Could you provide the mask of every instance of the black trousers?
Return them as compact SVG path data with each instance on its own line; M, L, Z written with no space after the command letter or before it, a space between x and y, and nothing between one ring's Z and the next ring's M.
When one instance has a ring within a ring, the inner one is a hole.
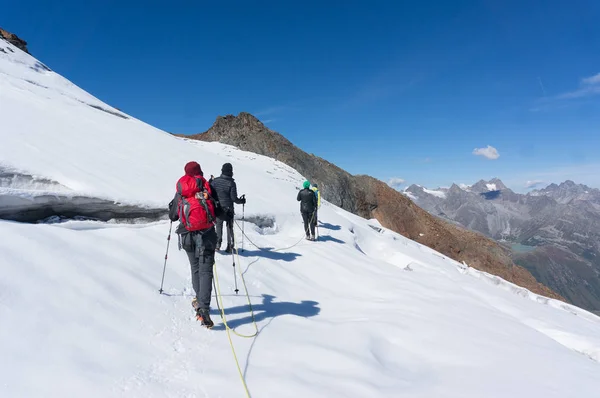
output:
M191 275L193 288L200 308L205 309L209 309L211 301L213 274L213 269L216 239L216 234L214 228L211 228L203 233L194 234L194 243L192 248L186 249L191 268Z
M234 248L234 238L233 217L228 216L224 215L222 217L218 217L216 221L217 245L219 246L223 239L223 223L226 222L227 238L227 247Z
M315 212L302 212L302 215L304 223L304 229L307 237L311 236L315 237L315 229L316 223L314 219L315 215Z

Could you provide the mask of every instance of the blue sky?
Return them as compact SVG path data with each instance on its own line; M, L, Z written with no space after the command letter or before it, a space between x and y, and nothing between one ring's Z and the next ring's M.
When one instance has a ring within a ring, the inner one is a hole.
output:
M594 1L349 1L327 2L241 1L29 1L25 0L3 4L0 26L28 40L31 53L59 73L107 103L166 131L188 134L206 131L218 115L251 112L304 150L321 156L354 174L369 174L386 181L395 178L432 187L499 177L514 190L523 191L528 181L557 182L569 179L600 188L600 1Z

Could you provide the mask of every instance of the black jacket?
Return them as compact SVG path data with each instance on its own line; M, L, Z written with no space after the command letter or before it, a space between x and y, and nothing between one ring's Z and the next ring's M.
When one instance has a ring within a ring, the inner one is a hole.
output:
M234 203L238 204L242 204L243 200L237 197L237 187L234 178L224 175L219 176L221 177L214 178L210 184L216 195L221 207L224 209L230 209L233 215L234 207Z
M297 201L301 202L300 208L301 212L310 213L314 212L317 207L317 199L314 191L305 188L299 191L297 197Z

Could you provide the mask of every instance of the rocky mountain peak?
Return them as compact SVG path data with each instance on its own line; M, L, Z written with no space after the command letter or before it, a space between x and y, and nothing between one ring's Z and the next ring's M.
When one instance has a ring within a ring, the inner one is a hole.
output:
M546 188L539 190L535 190L529 193L530 196L546 196L554 199L560 203L568 203L575 200L582 201L588 201L596 203L600 203L600 189L591 188L583 184L578 184L571 180L566 180L558 185L554 183L550 184Z
M238 116L231 115L219 116L211 128L203 133L185 137L205 141L215 141L235 146L241 149L270 157L292 166L311 181L318 184L323 194L324 198L337 205L353 212L357 211L357 203L350 191L350 185L351 175L338 167L321 158L303 152L282 135L269 129L253 115L242 111Z
M464 191L464 189L460 187L460 186L455 183L453 183L449 189L448 192L450 193L454 193L462 191Z
M224 116L218 116L210 129L205 133L210 133L214 135L225 136L242 131L249 133L263 132L264 133L269 131L259 119L249 113L241 112L236 116L231 114Z
M27 42L16 35L3 29L0 26L0 38L4 39L16 47L29 54L29 52L27 48Z
M477 193L484 193L492 191L498 191L502 190L507 189L506 185L498 178L494 178L488 181L480 180L470 188L471 191Z
M419 185L415 184L413 184L411 185L404 190L412 193L423 192L423 187Z
M489 190L487 187L487 182L484 180L482 179L480 180L471 186L471 191L479 193L481 192L485 192Z
M507 189L507 186L498 178L494 178L489 181L489 184L492 185L492 184L496 186L496 190L502 190Z

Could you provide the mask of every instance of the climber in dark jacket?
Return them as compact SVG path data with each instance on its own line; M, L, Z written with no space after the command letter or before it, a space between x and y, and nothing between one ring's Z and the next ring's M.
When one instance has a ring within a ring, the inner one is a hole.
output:
M315 227L316 223L314 222L315 212L317 208L317 199L315 194L310 188L310 181L305 181L303 185L303 189L299 191L297 197L297 201L300 201L300 208L304 223L304 228L306 235L306 240L315 240Z
M216 228L218 237L217 244L217 250L220 250L223 234L223 222L225 222L227 227L227 243L226 252L231 253L234 249L233 222L235 212L234 209L234 204L246 204L245 194L238 198L237 195L237 186L233 177L233 166L229 163L225 163L222 167L222 175L211 180L211 185L223 210L222 214L217 219Z

